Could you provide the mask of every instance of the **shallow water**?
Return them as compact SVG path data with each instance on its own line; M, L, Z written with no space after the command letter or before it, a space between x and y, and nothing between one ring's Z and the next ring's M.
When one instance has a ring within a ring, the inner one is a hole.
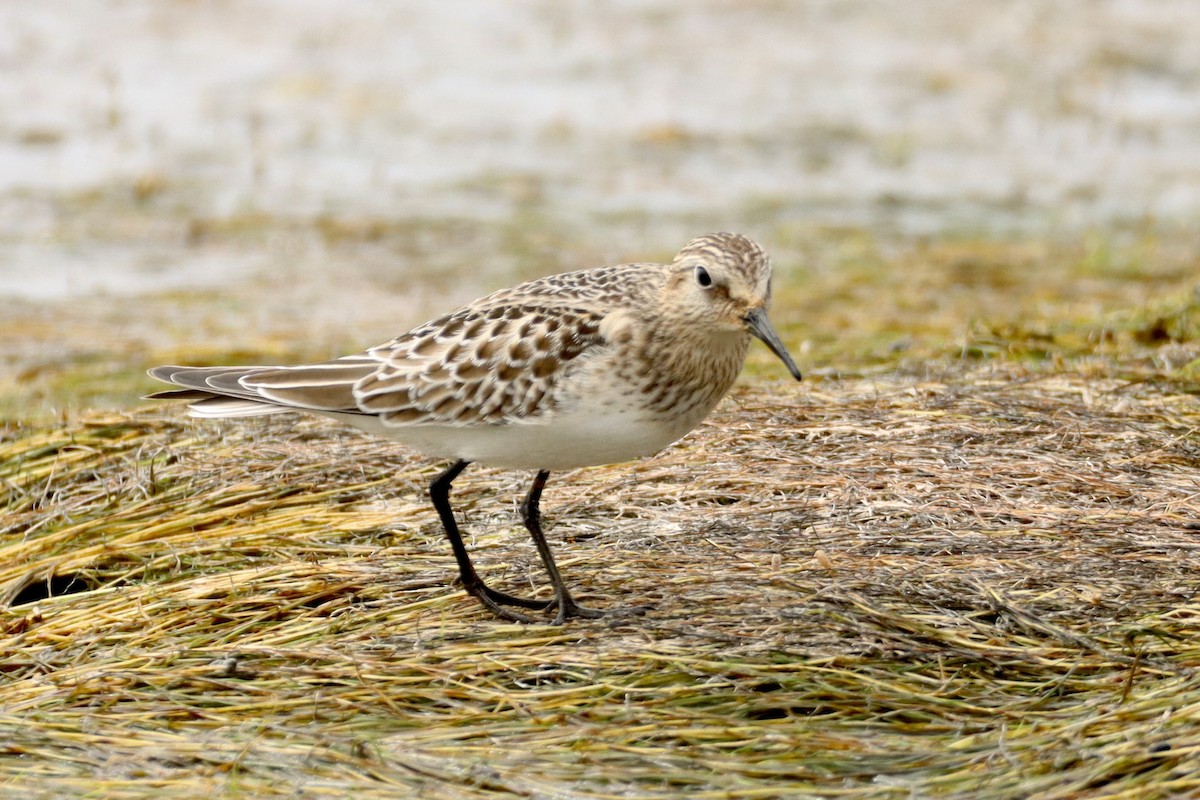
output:
M329 269L340 286L370 271L346 274L328 235L315 246L307 232L321 220L469 221L474 234L442 236L411 266L409 248L397 245L391 277L442 269L506 275L515 259L486 227L557 232L597 258L665 252L707 227L741 227L767 239L781 226L850 224L904 236L1103 227L1142 220L1183 225L1200 214L1200 9L1193 0L1086 2L938 0L915 7L903 2L532 2L517 4L402 2L191 2L66 0L52 4L6 3L0 12L0 296L38 301L103 293L116 295L231 284L253 277L290 283ZM442 265L427 254L451 248Z

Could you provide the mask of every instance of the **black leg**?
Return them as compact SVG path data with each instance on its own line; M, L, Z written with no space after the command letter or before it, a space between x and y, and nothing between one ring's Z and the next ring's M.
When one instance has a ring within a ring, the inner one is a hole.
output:
M536 622L533 618L511 611L503 606L515 606L535 610L549 609L556 600L536 600L514 596L489 588L476 571L461 537L450 503L450 491L453 480L468 466L469 462L459 460L436 478L430 485L429 494L433 504L438 513L458 564L462 582L466 591L477 599L486 607L505 618L526 622Z
M603 612L585 607L576 603L562 579L540 525L540 497L549 474L545 469L538 472L521 507L523 521L533 539L553 587L554 593L553 606L557 606L558 610L554 623L559 625L567 619L575 617L594 618L601 617Z

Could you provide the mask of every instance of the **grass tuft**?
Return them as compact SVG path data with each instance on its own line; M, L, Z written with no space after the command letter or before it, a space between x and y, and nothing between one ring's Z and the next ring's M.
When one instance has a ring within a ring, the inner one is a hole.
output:
M1011 364L937 381L900 377L751 385L737 392L698 433L652 461L553 476L543 505L562 568L585 602L614 610L608 618L558 627L498 622L451 584L454 563L423 493L437 466L320 421L279 419L237 424L192 423L160 408L7 431L0 440L0 632L0 785L58 796L237 796L615 797L1167 797L1200 793L1200 612L1197 413L1193 398L1153 383L1043 374ZM546 589L515 511L526 476L480 469L464 474L457 498L480 568L494 584L530 593Z

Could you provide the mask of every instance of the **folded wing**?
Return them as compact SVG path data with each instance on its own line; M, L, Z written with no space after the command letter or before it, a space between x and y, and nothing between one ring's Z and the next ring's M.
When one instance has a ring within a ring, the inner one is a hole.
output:
M589 309L502 302L472 305L433 321L370 351L324 363L286 367L156 367L149 375L181 388L153 394L152 399L188 399L190 414L201 417L255 416L296 410L323 413L374 415L389 426L503 424L553 414L555 403L553 388L558 378L585 352L603 343L599 331L602 314Z

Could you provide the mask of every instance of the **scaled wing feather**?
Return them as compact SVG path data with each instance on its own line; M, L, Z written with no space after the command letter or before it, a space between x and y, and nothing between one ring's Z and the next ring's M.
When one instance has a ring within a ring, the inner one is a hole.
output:
M553 386L583 352L603 341L598 331L602 314L592 310L531 304L497 304L489 306L477 304L434 321L367 353L379 362L378 369L355 384L354 393L360 410L378 415L386 425L436 424L441 425L503 424L553 413Z

